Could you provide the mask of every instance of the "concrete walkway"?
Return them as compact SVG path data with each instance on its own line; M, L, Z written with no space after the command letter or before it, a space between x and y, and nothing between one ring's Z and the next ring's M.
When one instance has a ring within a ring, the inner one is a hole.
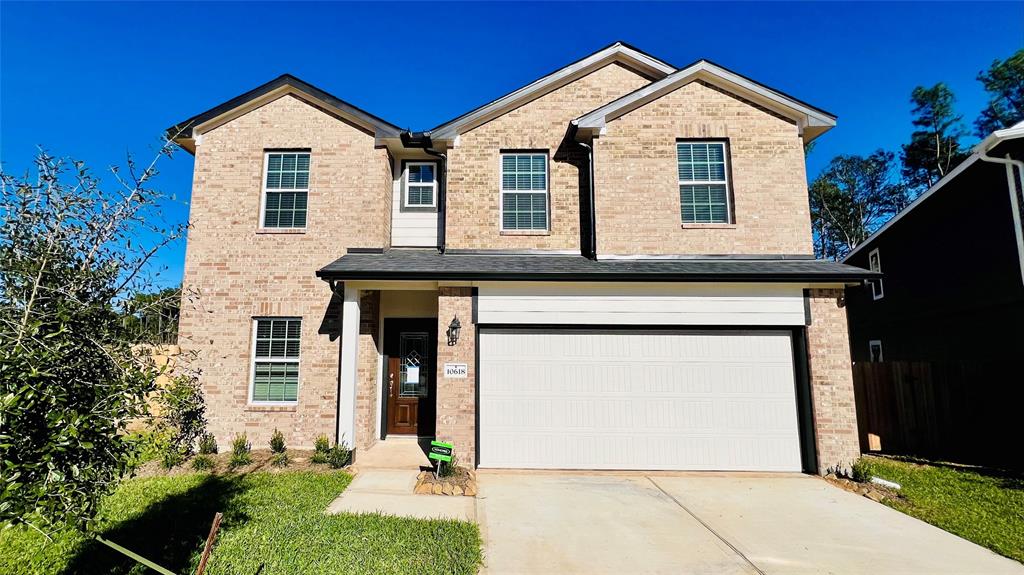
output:
M1024 566L935 527L809 476L769 474L592 474L527 472L478 473L477 517L485 543L485 573L556 573L819 574L1024 574Z
M470 497L448 497L412 494L421 468L430 466L429 460L420 448L415 438L401 438L395 437L379 443L365 452L357 454L354 469L355 477L346 490L327 507L327 514L350 513L357 514L374 513L423 519L450 519L474 521L476 517L474 499Z

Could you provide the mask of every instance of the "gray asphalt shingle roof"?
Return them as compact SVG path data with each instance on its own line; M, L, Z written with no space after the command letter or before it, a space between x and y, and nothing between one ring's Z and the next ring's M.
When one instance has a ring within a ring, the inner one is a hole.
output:
M881 275L860 268L825 260L801 259L744 259L722 258L692 259L631 259L591 260L579 255L442 254L431 250L412 250L393 249L378 253L351 252L319 270L316 275L327 280L385 279L396 280L438 280L599 281L750 281L769 282L804 281L855 282Z

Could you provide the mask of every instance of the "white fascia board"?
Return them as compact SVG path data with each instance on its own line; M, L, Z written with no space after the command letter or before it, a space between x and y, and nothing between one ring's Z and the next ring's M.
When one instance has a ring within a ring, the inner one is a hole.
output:
M995 131L990 134L975 146L972 151L976 153L983 154L1005 140L1024 137L1024 120L1008 128Z
M376 139L399 138L399 132L386 126L382 126L357 109L349 107L338 107L305 92L290 84L285 84L255 99L195 126L193 130L193 137L200 137L202 133L213 129L256 109L287 95L293 95L307 103L325 110L350 121L366 129L374 134Z
M434 129L430 133L432 140L447 140L457 137L460 133L484 123L528 101L545 94L569 82L611 62L619 62L641 70L652 76L664 76L675 72L675 68L662 61L653 58L621 44L615 44L533 82L460 118Z
M842 259L840 263L845 263L898 221L904 216L926 200L932 195L951 181L973 164L978 161L980 155L976 153L970 156L935 184L919 196L905 208L870 235L865 240L859 244Z
M802 129L806 127L824 128L810 131L815 137L835 125L835 118L805 105L766 87L706 61L699 61L643 88L607 104L573 121L578 128L591 131L605 127L606 123L665 95L695 80L703 80L762 105L796 121Z

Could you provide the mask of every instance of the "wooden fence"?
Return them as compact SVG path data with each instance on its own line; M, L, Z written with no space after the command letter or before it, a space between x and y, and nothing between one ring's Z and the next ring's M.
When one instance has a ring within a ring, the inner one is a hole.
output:
M853 370L861 448L863 452L877 452L902 455L912 455L966 463L976 463L1024 469L1024 450L1021 446L1024 399L1024 377L1011 362L894 362L857 362Z

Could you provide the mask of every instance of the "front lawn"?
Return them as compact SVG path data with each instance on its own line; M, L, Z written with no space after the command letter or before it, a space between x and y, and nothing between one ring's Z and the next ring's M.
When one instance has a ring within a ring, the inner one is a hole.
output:
M927 464L876 457L865 457L863 460L870 474L901 484L900 498L888 498L884 501L887 505L1018 561L1024 562L1024 477L1017 474L943 464Z
M178 573L194 573L215 511L225 515L207 571L211 575L257 575L364 573L425 573L474 574L481 560L481 541L476 524L452 521L428 521L369 515L324 515L324 508L351 482L348 473L296 472L220 475L197 473L128 480L104 503L101 514L105 538L126 547ZM20 528L0 532L0 573L44 575L73 574L143 574L151 571L106 547L70 532L60 533L51 544L33 530Z

